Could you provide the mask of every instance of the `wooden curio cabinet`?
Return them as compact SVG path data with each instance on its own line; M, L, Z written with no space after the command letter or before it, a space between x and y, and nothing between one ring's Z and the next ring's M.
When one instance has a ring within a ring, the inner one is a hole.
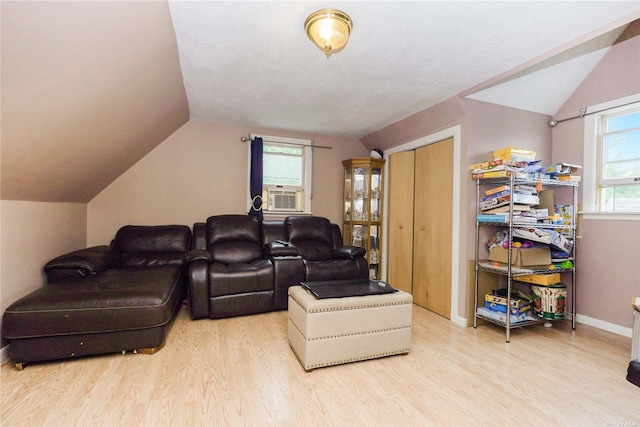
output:
M343 221L343 234L344 244L364 247L367 251L367 258L369 265L369 275L371 279L380 279L380 251L382 239L382 221L384 169L385 160L370 158L358 158L343 160L344 172Z

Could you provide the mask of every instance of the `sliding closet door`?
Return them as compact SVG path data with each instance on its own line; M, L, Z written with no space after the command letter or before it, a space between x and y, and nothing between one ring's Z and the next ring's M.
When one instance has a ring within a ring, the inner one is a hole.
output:
M413 302L450 319L451 306L451 275L453 175L453 138L425 146L416 150L415 167L414 235L413 242Z
M414 151L407 151L390 155L388 164L389 188L387 192L389 202L388 213L388 252L389 256L387 274L388 281L393 287L412 294L413 255L414 167Z

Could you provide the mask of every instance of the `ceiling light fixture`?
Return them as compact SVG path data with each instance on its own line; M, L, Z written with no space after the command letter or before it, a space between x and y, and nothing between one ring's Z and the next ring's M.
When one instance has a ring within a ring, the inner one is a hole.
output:
M308 16L305 22L305 30L310 40L314 42L325 54L327 58L331 55L340 51L344 48L347 43L352 27L352 20L347 14L341 11L333 9L323 9L315 12Z

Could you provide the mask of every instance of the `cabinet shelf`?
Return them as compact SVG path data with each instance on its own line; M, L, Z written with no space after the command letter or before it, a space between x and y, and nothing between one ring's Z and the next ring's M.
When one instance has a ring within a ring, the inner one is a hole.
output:
M480 179L476 181L476 225L474 319L474 327L477 327L477 318L505 328L506 341L510 342L510 330L541 323L545 321L570 319L574 330L576 329L576 247L577 243L576 236L577 191L579 182L573 181L562 181L551 179L538 179L518 178L512 177ZM479 272L491 273L506 278L506 306L511 307L512 298L513 282L517 281L524 286L537 286L518 281L519 276L534 274L540 274L565 273L571 276L571 285L566 287L570 297L570 307L560 307L560 312L552 312L565 319L547 319L538 312L535 319L528 318L521 321L513 321L505 316L505 321L485 315L478 311L480 300L484 305L484 295L479 296ZM509 245L515 241L514 229L522 229L533 228L546 230L555 235L562 233L572 244L569 258L551 259L552 263L572 262L572 268L557 268L524 267L514 266L511 258L513 251L507 251L511 263L497 264L486 259L480 257L480 230L489 227L506 229ZM514 194L515 186L524 185L535 187L539 191L549 189L571 190L572 194L572 203L573 217L570 224L563 224L524 222L509 219L514 216L514 203L511 199L507 212L502 213L506 216L506 221L488 221L481 216L487 215L480 209L482 197L480 189L501 186L506 186L510 194Z

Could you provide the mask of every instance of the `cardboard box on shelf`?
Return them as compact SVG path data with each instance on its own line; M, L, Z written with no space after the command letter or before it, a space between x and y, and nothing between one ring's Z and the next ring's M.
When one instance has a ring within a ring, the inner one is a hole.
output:
M538 227L534 227L524 228L520 227L512 229L512 233L514 237L528 240L541 243L548 244L552 243L552 233L548 231Z
M534 304L534 310L537 314L545 319L555 320L564 319L565 317L567 290L565 284L557 284L552 286L540 286L532 285L531 288Z
M485 302L485 307L491 310L503 313L506 313L506 303L504 304L486 301ZM510 311L512 315L518 315L528 312L532 307L532 303L528 303L521 307L511 308Z
M545 174L552 175L558 174L563 175L569 175L577 173L582 167L581 165L572 164L568 163L557 163L556 165L548 166L545 170Z
M581 180L581 176L577 175L555 175L554 177L556 180L568 182L580 182Z
M528 162L535 161L536 153L537 152L529 150L516 148L509 146L508 147L494 151L493 154L494 159L503 159L508 161L521 162Z
M551 264L550 250L546 247L535 247L531 248L512 248L512 266L519 267L546 266ZM489 255L489 260L505 264L508 264L508 249L499 246L491 249Z
M562 233L566 235L570 234L571 230L569 227L574 223L575 215L573 205L554 205L554 214L559 216L562 224L569 226L566 228L562 229Z
M551 236L551 244L557 248L567 253L567 254L571 254L573 246L573 242L567 239L564 235L557 231L552 231Z
M495 311L506 313L507 298L495 295L489 294L485 294L485 307ZM532 302L517 298L512 298L510 302L510 311L512 315L518 315L525 312L530 310L532 307Z
M511 194L507 194L497 193L502 195L498 196L494 195L490 196L486 196L480 202L480 208L482 211L493 208L501 206L508 205L511 198ZM513 199L515 204L520 204L535 205L539 203L539 199L538 196L518 193L513 193Z
M539 191L538 195L539 199L539 203L536 209L547 209L550 214L554 212L555 205L554 202L554 190L550 189L551 190L543 190Z
M561 282L561 275L558 273L551 273L549 274L535 274L518 276L514 278L514 280L541 285L551 285L556 284Z
M511 161L507 161L503 159L494 159L492 160L486 161L470 165L470 170L472 171L478 169L492 169L496 167L501 165L515 167L521 167L525 165L518 162Z

